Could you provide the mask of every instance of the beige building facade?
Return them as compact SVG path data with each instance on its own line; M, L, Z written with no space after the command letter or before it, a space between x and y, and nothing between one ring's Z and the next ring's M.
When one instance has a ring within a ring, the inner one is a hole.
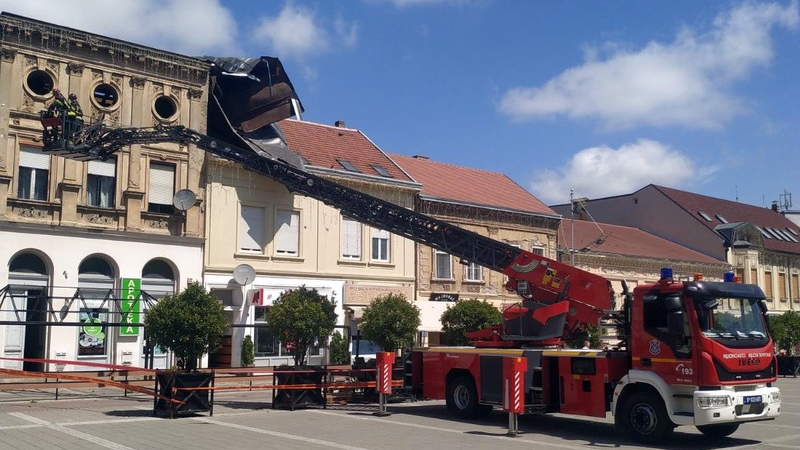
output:
M0 362L0 366L31 369L52 368L56 365L31 360L84 361L142 366L143 329L120 331L122 279L140 280L140 289L158 297L182 289L191 280L202 279L203 208L195 205L183 214L172 207L173 193L186 188L196 195L198 206L203 204L204 186L200 179L205 153L193 147L175 144L131 145L105 161L82 162L42 152L42 128L38 116L53 100L53 88L76 95L87 122L103 119L110 125L144 127L161 124L182 125L201 130L205 127L208 69L203 61L4 13L0 18L0 259L0 286L3 290L0 316L5 323L0 334L0 354L9 359ZM97 322L98 327L52 326L46 322L79 323L87 321ZM160 352L155 364L167 367L168 357Z

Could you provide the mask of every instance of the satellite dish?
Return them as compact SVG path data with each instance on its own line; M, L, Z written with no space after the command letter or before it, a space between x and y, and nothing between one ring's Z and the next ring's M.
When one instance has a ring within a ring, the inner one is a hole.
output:
M233 277L236 282L240 285L244 286L252 283L255 279L256 274L255 269L251 266L247 264L240 264L234 268L233 273Z
M181 211L185 211L194 206L196 199L196 195L191 190L187 189L183 189L176 192L173 197L173 204L175 208Z

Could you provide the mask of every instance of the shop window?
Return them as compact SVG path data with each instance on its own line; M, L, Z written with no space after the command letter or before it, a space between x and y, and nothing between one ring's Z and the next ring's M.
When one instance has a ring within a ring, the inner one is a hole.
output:
M110 336L107 324L109 320L110 309L113 304L114 272L110 264L104 259L97 257L91 257L84 260L79 266L78 287L80 292L79 305L79 321L83 323L78 336L78 356L85 356L106 357L108 353Z

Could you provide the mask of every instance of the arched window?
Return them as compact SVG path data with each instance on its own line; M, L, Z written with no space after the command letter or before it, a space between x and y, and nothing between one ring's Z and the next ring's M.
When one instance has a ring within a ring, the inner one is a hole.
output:
M160 259L155 259L148 262L144 267L142 271L142 284L141 289L150 295L156 298L161 298L165 296L174 294L175 290L175 277L173 267L167 262Z
M48 266L42 258L33 252L24 252L13 257L9 263L9 280L10 288L5 309L13 310L13 320L19 320L25 323L10 324L0 328L4 328L4 337L3 354L8 357L16 358L37 359L45 358L46 327L39 323L47 321L47 298L49 274ZM35 371L44 370L44 364L31 361L6 363L5 367Z
M79 266L78 285L80 293L79 304L79 320L87 325L80 327L78 347L78 356L91 356L107 358L109 343L109 331L105 324L109 319L109 312L113 305L115 276L114 270L108 261L100 257L90 257L83 260Z

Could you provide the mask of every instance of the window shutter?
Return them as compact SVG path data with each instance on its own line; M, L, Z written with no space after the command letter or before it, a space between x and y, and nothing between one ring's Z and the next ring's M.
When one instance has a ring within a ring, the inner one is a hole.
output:
M753 268L751 268L750 274L751 277L749 283L752 284L758 284L758 274L757 269Z
M796 274L792 274L790 279L791 281L791 296L793 300L797 300L800 296L800 286L798 286L798 282L800 281L800 277Z
M770 271L765 271L764 286L764 290L765 296L768 300L773 298L772 285L772 275Z
M299 252L299 213L294 211L277 210L277 222L275 240L275 250L277 254L288 255L297 255Z
M50 166L50 155L32 147L21 147L20 150L19 166L37 169L49 170Z
M106 161L88 161L88 173L92 175L96 175L108 177L115 177L116 161L112 159Z
M175 166L155 163L151 163L150 168L149 199L149 203L167 205L171 205L174 192Z
M342 217L342 256L351 259L361 259L361 237L362 239L361 223L352 219Z
M776 298L785 299L787 298L786 289L786 274L784 273L779 273L779 278L778 291L776 297Z
M264 208L260 207L256 207L241 205L241 212L239 234L239 247L241 251L254 252L263 252L264 234Z

